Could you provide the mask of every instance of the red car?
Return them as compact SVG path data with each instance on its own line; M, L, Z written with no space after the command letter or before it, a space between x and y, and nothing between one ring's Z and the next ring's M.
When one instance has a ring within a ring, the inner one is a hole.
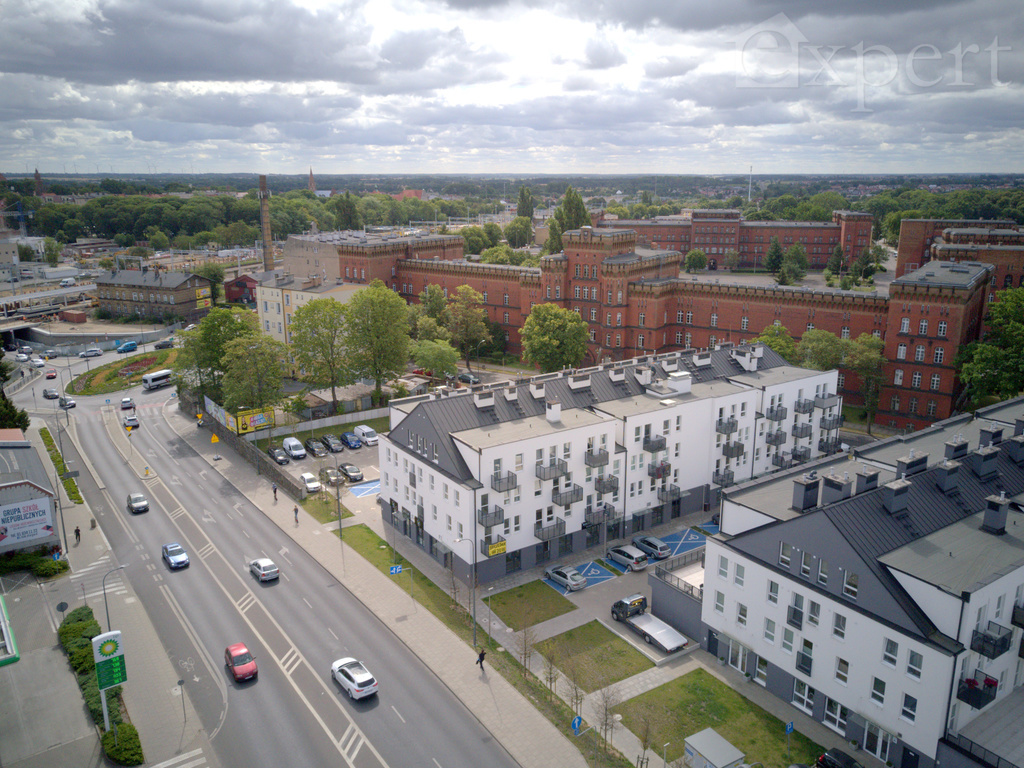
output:
M236 682L257 678L258 672L257 665L253 656L244 644L237 643L227 647L225 653L225 664L230 670Z
M51 369L45 372L45 379L56 379L58 375L56 369Z

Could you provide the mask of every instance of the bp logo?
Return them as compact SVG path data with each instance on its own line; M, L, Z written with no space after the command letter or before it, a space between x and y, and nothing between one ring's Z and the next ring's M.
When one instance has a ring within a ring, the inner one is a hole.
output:
M106 658L114 655L119 651L119 645L116 639L111 638L102 643L99 648L99 653Z

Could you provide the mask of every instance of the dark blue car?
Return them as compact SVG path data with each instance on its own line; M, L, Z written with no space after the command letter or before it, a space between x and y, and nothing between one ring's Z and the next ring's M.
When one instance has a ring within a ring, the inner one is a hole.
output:
M362 443L360 439L352 432L345 432L341 435L341 439L349 449L357 449L361 447Z

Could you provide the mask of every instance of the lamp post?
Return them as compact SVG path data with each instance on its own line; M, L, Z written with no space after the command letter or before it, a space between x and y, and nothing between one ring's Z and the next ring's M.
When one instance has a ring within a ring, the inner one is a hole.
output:
M102 579L101 584L103 593L105 610L107 622L108 632L111 631L111 625L109 615L109 609L105 587L105 580L113 572L126 568L126 564L123 564L107 572Z
M342 523L342 514L340 500L340 491L341 479L340 466L336 455L335 460L336 477L335 478L336 498L337 512L339 527L339 545L340 545L344 572L345 568L344 557L343 534Z
M472 570L471 593L472 613L473 635L473 646L477 648L477 631L476 608L476 587L477 565L476 544L473 540L473 559ZM465 541L471 541L470 539L463 537L455 539L454 543L459 543Z
M486 339L482 339L476 344L475 348L474 357L478 365L479 370L479 350L483 343L485 343ZM468 359L467 362L467 369L468 367Z
M667 768L667 746L669 746L671 742L663 744L663 768Z

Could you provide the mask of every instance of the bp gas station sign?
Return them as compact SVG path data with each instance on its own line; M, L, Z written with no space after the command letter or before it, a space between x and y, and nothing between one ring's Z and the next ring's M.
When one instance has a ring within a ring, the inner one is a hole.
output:
M120 631L112 631L97 636L92 639L98 686L101 691L124 683L127 678L122 640Z

